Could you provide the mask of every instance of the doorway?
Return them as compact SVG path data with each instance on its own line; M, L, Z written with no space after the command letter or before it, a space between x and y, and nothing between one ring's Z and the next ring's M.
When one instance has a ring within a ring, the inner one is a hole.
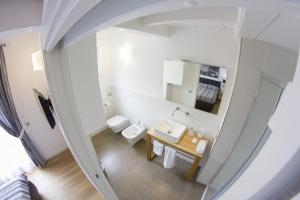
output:
M203 199L216 199L231 186L238 177L242 174L259 152L262 147L270 134L271 134L271 129L268 128L268 123L270 118L275 110L281 95L282 89L279 85L265 77L261 75L258 85L253 103L246 122L243 128L239 138L227 160L212 181L208 186L207 191Z

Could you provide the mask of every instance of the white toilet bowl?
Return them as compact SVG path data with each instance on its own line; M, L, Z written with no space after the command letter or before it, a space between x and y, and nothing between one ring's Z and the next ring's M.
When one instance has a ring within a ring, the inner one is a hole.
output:
M122 134L131 145L133 145L141 139L142 139L145 134L146 130L146 126L139 122L136 123L130 126L124 130L123 129Z
M129 122L128 118L123 116L117 115L107 120L107 124L108 126L113 132L118 133L120 132L129 126Z

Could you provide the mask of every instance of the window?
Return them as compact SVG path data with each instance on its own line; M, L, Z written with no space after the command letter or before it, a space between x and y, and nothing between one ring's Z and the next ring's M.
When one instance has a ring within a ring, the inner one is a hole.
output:
M25 172L29 172L34 168L34 164L33 163L27 154L21 142L18 138L16 138L7 133L4 129L0 127L0 182L5 182L8 180Z

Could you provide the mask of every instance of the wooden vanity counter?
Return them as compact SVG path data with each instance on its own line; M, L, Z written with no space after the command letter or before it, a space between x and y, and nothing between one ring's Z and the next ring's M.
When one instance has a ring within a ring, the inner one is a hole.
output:
M199 154L195 152L196 146L198 144L193 144L192 141L193 137L192 137L188 135L188 131L187 129L183 136L178 143L172 143L161 137L156 135L154 131L154 127L147 132L147 159L149 160L153 160L156 155L153 152L152 140L154 139L165 145L170 146L191 156L194 157L194 161L191 168L188 172L186 176L186 180L191 181L202 159L203 155L204 154ZM200 141L200 140L201 139L197 140Z

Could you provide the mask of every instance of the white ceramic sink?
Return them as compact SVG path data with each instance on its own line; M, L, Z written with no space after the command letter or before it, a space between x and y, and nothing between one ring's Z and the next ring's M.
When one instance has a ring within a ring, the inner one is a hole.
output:
M185 126L167 119L163 119L159 121L154 128L154 130L155 134L169 141L169 142L176 143L180 140L184 133L186 128Z

